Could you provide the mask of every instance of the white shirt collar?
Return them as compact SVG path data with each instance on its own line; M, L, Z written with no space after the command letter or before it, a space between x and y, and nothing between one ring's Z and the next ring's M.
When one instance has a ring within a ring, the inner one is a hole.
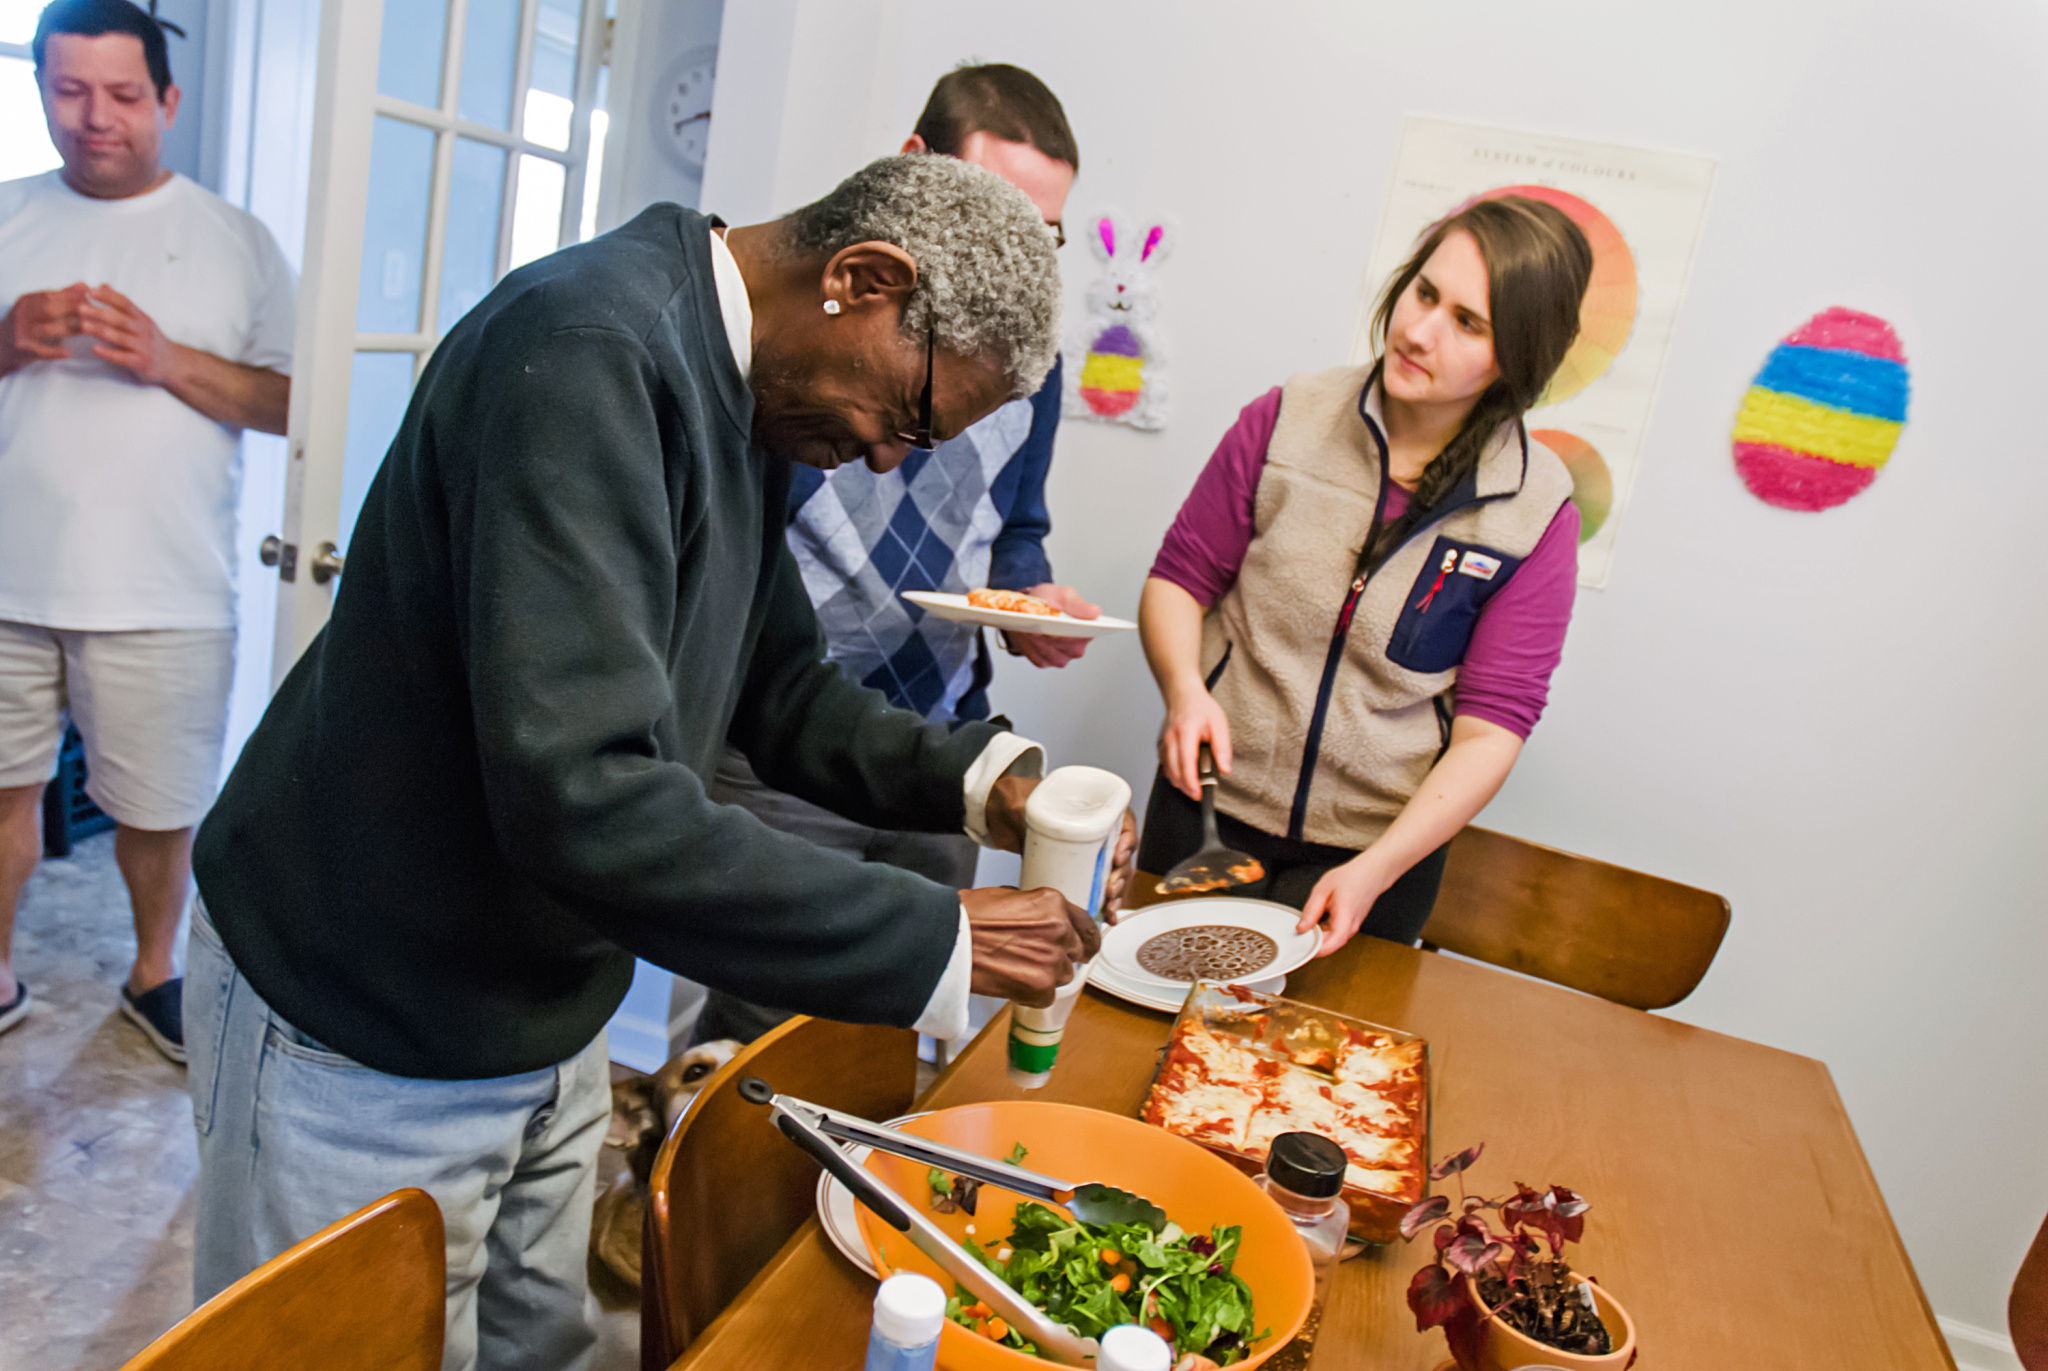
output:
M750 378L752 355L751 338L753 315L745 281L734 257L721 234L713 230L710 235L714 281L719 307L729 346L743 380Z

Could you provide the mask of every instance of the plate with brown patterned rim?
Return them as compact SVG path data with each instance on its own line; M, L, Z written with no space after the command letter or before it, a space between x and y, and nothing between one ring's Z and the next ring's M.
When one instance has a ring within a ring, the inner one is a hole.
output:
M1273 902L1233 897L1208 897L1174 901L1127 912L1104 934L1098 961L1105 962L1127 983L1163 989L1180 989L1198 980L1241 983L1264 980L1291 972L1312 958L1321 947L1321 931L1295 932L1301 911Z

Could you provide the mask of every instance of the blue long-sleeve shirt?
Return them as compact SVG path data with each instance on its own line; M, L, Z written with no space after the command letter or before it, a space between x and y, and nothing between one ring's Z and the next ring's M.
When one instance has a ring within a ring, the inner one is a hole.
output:
M900 597L906 591L964 592L984 586L1021 590L1053 578L1042 543L1051 526L1044 491L1060 414L1062 370L1057 362L1041 389L1027 400L1013 400L931 454L915 453L893 472L879 473L851 463L831 473L798 467L790 495L788 540L828 641L828 655L850 678L886 693L892 703L943 721L987 718L992 664L979 628L934 618Z

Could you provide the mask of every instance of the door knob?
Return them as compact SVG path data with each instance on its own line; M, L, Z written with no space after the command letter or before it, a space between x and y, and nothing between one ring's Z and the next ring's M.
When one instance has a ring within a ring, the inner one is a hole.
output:
M310 563L312 576L316 584L325 584L343 571L345 560L332 541L321 542Z
M298 550L296 544L285 542L277 535L266 536L259 546L259 558L263 565L277 567L280 581L289 583L295 581Z

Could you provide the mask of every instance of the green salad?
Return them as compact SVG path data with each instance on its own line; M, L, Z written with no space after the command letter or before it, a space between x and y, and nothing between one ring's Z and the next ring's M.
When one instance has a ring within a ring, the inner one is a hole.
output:
M1269 1330L1255 1332L1252 1294L1232 1268L1242 1238L1239 1226L1217 1226L1207 1235L1188 1235L1171 1222L1159 1234L1142 1224L1087 1225L1036 1202L1016 1206L1012 1233L991 1252L968 1239L966 1249L1049 1317L1085 1337L1098 1337L1110 1327L1127 1323L1148 1325L1174 1346L1176 1358L1196 1352L1223 1366L1242 1360ZM1035 1355L1038 1350L970 1292L958 1287L947 1308L953 1321L1006 1346Z

